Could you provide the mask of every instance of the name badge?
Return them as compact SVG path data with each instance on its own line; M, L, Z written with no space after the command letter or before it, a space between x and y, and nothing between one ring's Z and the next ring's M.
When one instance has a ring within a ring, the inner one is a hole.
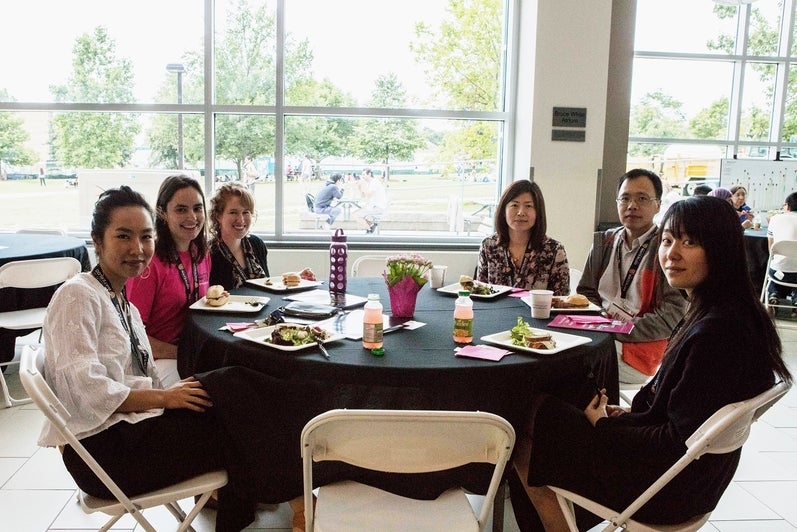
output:
M609 306L606 312L608 316L614 319L626 322L632 321L635 315L621 303L614 301Z

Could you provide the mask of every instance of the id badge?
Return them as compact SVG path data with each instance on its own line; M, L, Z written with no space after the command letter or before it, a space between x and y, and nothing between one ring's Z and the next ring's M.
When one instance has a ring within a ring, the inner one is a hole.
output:
M613 301L610 305L606 312L607 312L608 316L614 319L626 322L632 321L635 315L629 310L621 303Z

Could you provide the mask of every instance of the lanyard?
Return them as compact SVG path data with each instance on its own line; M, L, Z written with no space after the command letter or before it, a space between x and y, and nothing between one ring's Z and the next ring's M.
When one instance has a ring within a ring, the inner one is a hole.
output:
M178 254L176 261L178 270L185 287L186 297L186 306L191 305L199 299L198 290L199 285L197 264L191 255L191 262L193 282L193 290L184 266Z
M127 300L125 287L122 290L122 298L121 303L119 298L107 279L99 265L92 270L92 274L103 286L107 290L113 304L116 309L122 324L130 339L133 358L144 375L147 375L147 370L149 354L145 347L139 341L132 325L132 320L129 309L129 303ZM125 310L122 309L123 305Z
M505 248L506 259L510 266L507 272L509 275L510 285L516 287L522 286L523 277L531 250L531 239L528 240L526 248L524 252L523 259L519 268L516 267L509 251L509 247Z
M654 225L653 234L643 243L637 251L631 264L629 269L624 278L621 285L621 299L625 300L626 296L634 277L643 258L653 239L656 235L657 230ZM623 277L622 272L622 258L623 230L618 233L620 236L620 241L618 242L617 255L618 270L621 278Z

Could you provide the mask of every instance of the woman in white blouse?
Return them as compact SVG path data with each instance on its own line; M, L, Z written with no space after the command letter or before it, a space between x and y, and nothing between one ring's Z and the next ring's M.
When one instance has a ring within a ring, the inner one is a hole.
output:
M155 235L152 211L144 198L127 186L103 192L96 204L92 222L92 237L99 262L92 272L78 274L63 285L53 297L44 326L45 377L71 415L69 426L85 446L128 495L150 491L205 472L226 467L218 427L213 417L203 413L212 405L209 395L194 376L184 379L165 390L157 376L149 342L137 309L127 301L124 281L142 272L153 256ZM61 446L66 468L83 491L99 497L112 497L105 487L50 424L46 422L39 441L40 446ZM240 530L254 519L254 504L236 496L229 487L220 490L216 530Z

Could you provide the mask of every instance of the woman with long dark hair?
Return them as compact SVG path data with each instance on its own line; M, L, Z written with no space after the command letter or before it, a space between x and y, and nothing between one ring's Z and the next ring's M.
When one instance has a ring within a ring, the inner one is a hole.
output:
M518 180L506 188L496 208L495 221L496 232L483 240L480 248L477 279L482 282L526 289L550 289L557 295L568 295L570 291L569 267L565 250L562 244L548 237L546 215L544 199L539 185L528 180Z
M658 252L659 262L670 285L685 292L689 301L688 311L673 333L656 377L635 396L630 410L608 404L605 394L596 395L584 410L549 396L534 398L530 424L523 430L514 456L513 505L522 530L538 529L534 509L546 531L568 530L553 492L546 486L553 485L578 493L613 508L624 509L686 451L685 440L712 414L727 404L749 399L772 387L776 379L791 381L791 376L781 356L781 344L774 326L757 297L747 272L742 231L735 209L725 200L713 197L693 197L673 204L662 219L662 237ZM660 525L680 522L713 510L736 471L741 450L729 454L708 454L691 464L635 514L643 522ZM578 524L586 529L598 522L587 516Z
M165 385L171 384L180 379L176 368L177 346L183 329L189 306L204 296L208 288L211 265L207 235L205 198L202 189L196 180L186 175L174 175L166 178L161 184L156 202L155 223L157 238L155 246L155 255L147 268L139 275L127 281L127 290L130 300L140 311L156 360L165 360L158 368Z

